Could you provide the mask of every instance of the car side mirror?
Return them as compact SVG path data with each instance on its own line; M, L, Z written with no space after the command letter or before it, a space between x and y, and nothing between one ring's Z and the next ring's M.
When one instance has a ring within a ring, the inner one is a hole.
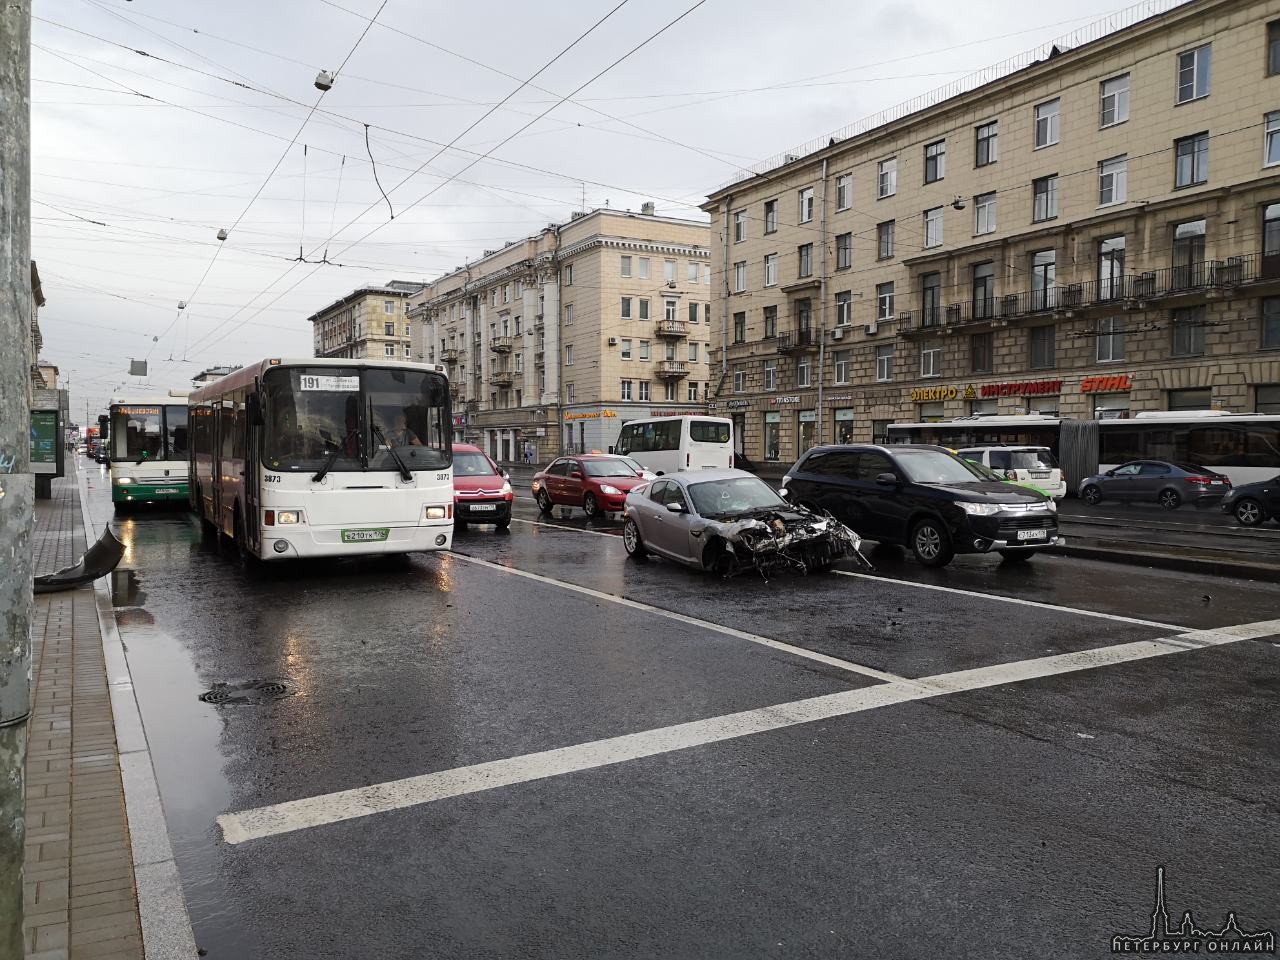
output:
M890 472L885 472L878 475L875 480L877 485L886 486L895 486L899 483L897 476Z
M245 410L247 419L250 425L255 426L263 426L265 422L264 419L260 397L256 394L250 394L246 400Z
M682 503L676 502L668 502L666 506L667 511L671 513L677 514L686 513L686 508Z
M504 469L500 471L504 479L510 480L510 473Z
M1109 477L1115 477L1115 469L1109 470L1105 472L1104 476Z

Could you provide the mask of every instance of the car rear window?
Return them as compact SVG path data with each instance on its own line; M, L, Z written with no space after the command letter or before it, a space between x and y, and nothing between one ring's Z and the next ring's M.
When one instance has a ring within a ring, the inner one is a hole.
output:
M1056 469L1059 465L1052 453L1047 450L1010 451L1012 469L1036 470Z
M730 439L730 424L709 420L690 420L690 438L696 442L717 443L728 443Z

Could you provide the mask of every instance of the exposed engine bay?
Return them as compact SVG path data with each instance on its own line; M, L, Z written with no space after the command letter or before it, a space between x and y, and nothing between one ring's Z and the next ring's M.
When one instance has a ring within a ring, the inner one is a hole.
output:
M767 508L722 521L707 518L704 529L708 544L704 558L706 568L727 577L751 571L764 575L773 570L788 569L801 573L821 571L840 559L852 558L868 570L873 566L860 552L861 538L851 529L827 514L820 514L801 507L790 506L782 509Z

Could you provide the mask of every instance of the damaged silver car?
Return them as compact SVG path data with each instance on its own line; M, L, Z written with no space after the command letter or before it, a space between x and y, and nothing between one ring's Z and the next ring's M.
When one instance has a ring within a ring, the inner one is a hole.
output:
M685 472L661 477L631 491L625 500L623 538L628 555L641 560L651 554L725 576L754 571L763 575L782 568L802 573L822 571L838 560L849 558L868 568L870 564L860 553L860 538L852 530L831 517L788 502L758 477L741 470L720 469Z

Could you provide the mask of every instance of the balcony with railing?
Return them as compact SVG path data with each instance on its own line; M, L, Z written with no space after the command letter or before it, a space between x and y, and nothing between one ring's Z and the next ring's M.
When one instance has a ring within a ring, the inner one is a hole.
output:
M540 366L545 365L545 350L537 350L534 354L534 361L535 365Z
M440 356L442 362L451 364L459 361L463 355L463 351L455 348L449 348L440 350Z
M775 340L776 351L784 354L816 349L817 345L817 339L812 329L809 328L779 333Z
M514 377L513 371L506 370L491 371L490 378L490 383L499 387L511 387Z
M462 400L465 395L465 386L457 382L451 382L449 388L451 399L455 402Z
M490 350L496 353L510 353L514 345L514 337L510 336L497 336L490 338L489 344Z
M687 362L675 360L661 360L656 365L655 372L658 377L664 379L680 379L688 376L689 372L689 366Z
M678 320L659 320L655 325L655 333L660 337L677 339L688 337L688 326L684 321Z

